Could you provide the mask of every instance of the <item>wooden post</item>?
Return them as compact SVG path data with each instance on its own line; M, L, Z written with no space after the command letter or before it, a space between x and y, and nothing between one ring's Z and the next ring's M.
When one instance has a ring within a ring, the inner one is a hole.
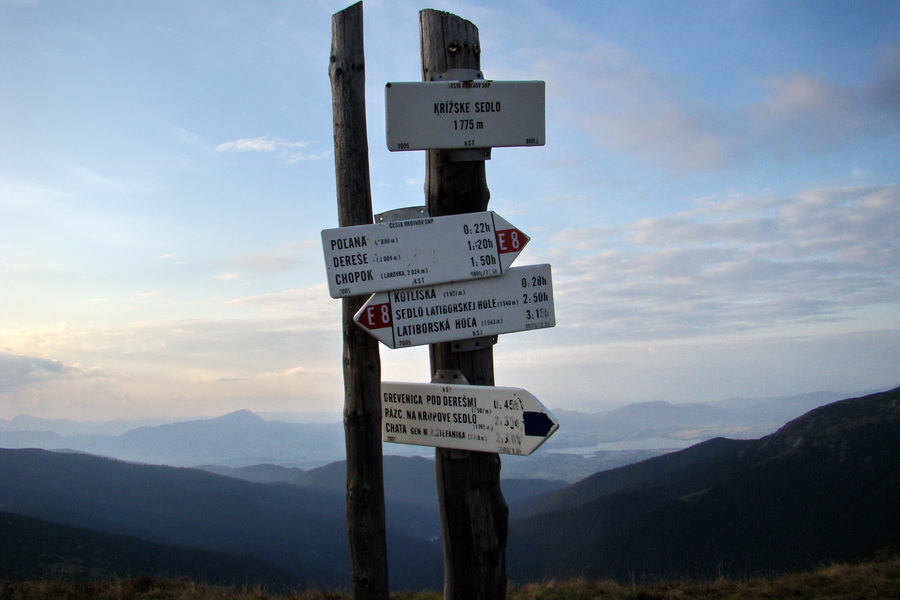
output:
M389 596L380 410L380 391L381 369L378 342L354 324L353 317L367 298L362 295L342 299L343 339L343 370L345 390L344 419L347 461L347 512L353 595L354 599L387 600ZM365 104L365 73L362 1L332 15L332 43L329 72L332 88L335 160L339 222L341 227L373 223L369 170Z
M443 536L445 573L444 600L503 600L506 596L505 552L508 528L508 509L500 488L500 459L498 454L436 449L436 466ZM426 199L430 216L439 216L486 210L489 198L484 160L455 162L451 151L431 150L426 153ZM478 31L474 24L449 13L428 9L420 12L420 30L424 81L434 80L449 69L480 69L480 51ZM492 347L465 352L452 352L449 342L429 346L432 376L439 370L460 370L471 385L494 385Z

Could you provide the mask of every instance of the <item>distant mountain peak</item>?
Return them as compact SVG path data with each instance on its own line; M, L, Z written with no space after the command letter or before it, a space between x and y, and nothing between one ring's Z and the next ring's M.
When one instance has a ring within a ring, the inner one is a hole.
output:
M238 422L247 423L262 423L266 421L248 409L241 409L213 419L211 419L217 421Z
M641 416L656 415L662 413L668 413L679 412L680 408L669 402L661 400L655 401L648 401L633 403L618 408L610 411L610 414L624 416Z

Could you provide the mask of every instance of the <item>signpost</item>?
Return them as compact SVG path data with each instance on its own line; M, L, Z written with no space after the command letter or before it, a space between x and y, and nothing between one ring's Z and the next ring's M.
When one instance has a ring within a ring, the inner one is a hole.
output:
M398 348L486 337L506 333L553 327L555 321L550 264L510 268L504 276L463 282L374 294L354 316L354 321L374 337L391 348Z
M481 148L519 146L542 146L545 142L545 83L541 81L496 81L474 80L467 81L410 82L388 83L385 89L387 145L390 151Z
M342 299L344 404L343 415L347 458L346 507L352 592L356 600L388 600L389 594L382 451L380 436L380 406L378 388L381 377L379 346L352 323L352 317L362 304L365 298L351 297ZM338 214L340 226L353 226L373 222L369 170L365 99L365 61L363 43L363 13L361 2L333 15L332 20L332 44L329 62L329 77L332 89L335 170Z
M322 230L322 239L330 296L335 298L487 277L499 276L506 271L522 250L530 238L493 211L438 217L428 217Z
M388 442L528 456L548 439L559 427L555 417L530 393L522 389L507 387L406 383L384 381L381 386L383 441Z
M493 147L545 145L545 83L540 81L487 81L481 73L479 31L473 24L449 13L429 9L419 12L423 82L386 84L387 146L392 151L427 150L425 192L428 217L372 224L365 128L364 68L360 3L334 15L330 75L332 83L339 218L342 227L321 232L331 297L343 299L344 336L345 428L347 435L347 511L354 599L385 600L388 596L381 446L375 443L380 429L386 441L434 446L445 560L445 600L503 600L507 587L505 564L508 510L500 486L500 453L529 455L560 427L539 401L523 389L494 387L492 348L498 334L552 327L555 322L550 264L509 267L530 238L487 208L489 197L484 163ZM392 348L429 344L433 382L450 372L473 386L450 383L416 384L381 382L377 343L362 331ZM350 315L361 329L349 328ZM362 294L375 293L361 306Z

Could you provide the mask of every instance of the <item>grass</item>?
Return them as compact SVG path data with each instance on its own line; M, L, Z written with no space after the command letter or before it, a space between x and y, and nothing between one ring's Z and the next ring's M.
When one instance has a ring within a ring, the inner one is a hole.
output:
M858 564L836 564L813 571L768 578L726 579L704 582L690 580L629 585L609 581L569 580L510 586L507 600L814 600L866 600L900 598L900 556L887 560ZM314 590L286 594L270 592L263 586L217 587L182 579L167 579L144 575L129 579L88 582L42 581L0 581L0 600L352 600L348 592ZM442 600L442 595L438 591L394 593L391 600Z

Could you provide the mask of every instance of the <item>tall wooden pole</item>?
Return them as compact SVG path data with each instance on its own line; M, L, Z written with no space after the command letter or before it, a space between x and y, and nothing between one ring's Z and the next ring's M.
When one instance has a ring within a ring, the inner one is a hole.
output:
M387 600L389 596L381 435L380 394L381 369L378 342L354 324L353 317L367 298L362 295L342 299L343 341L343 370L345 390L344 419L347 461L347 515L351 564L353 597L358 600ZM329 72L332 88L335 160L339 222L340 227L372 223L373 219L369 172L365 104L365 72L362 1L332 15L332 43Z
M445 573L444 600L503 600L506 596L505 552L508 528L508 509L500 488L500 459L498 454L436 449L436 465L443 536ZM430 216L439 216L486 210L489 199L484 160L455 162L452 151L434 150L426 152L426 199ZM449 13L428 9L420 12L420 30L424 81L432 81L450 69L480 69L480 50L478 30L474 24ZM430 345L432 375L439 370L460 370L471 385L494 385L493 355L491 346L467 352L453 352L449 343Z

